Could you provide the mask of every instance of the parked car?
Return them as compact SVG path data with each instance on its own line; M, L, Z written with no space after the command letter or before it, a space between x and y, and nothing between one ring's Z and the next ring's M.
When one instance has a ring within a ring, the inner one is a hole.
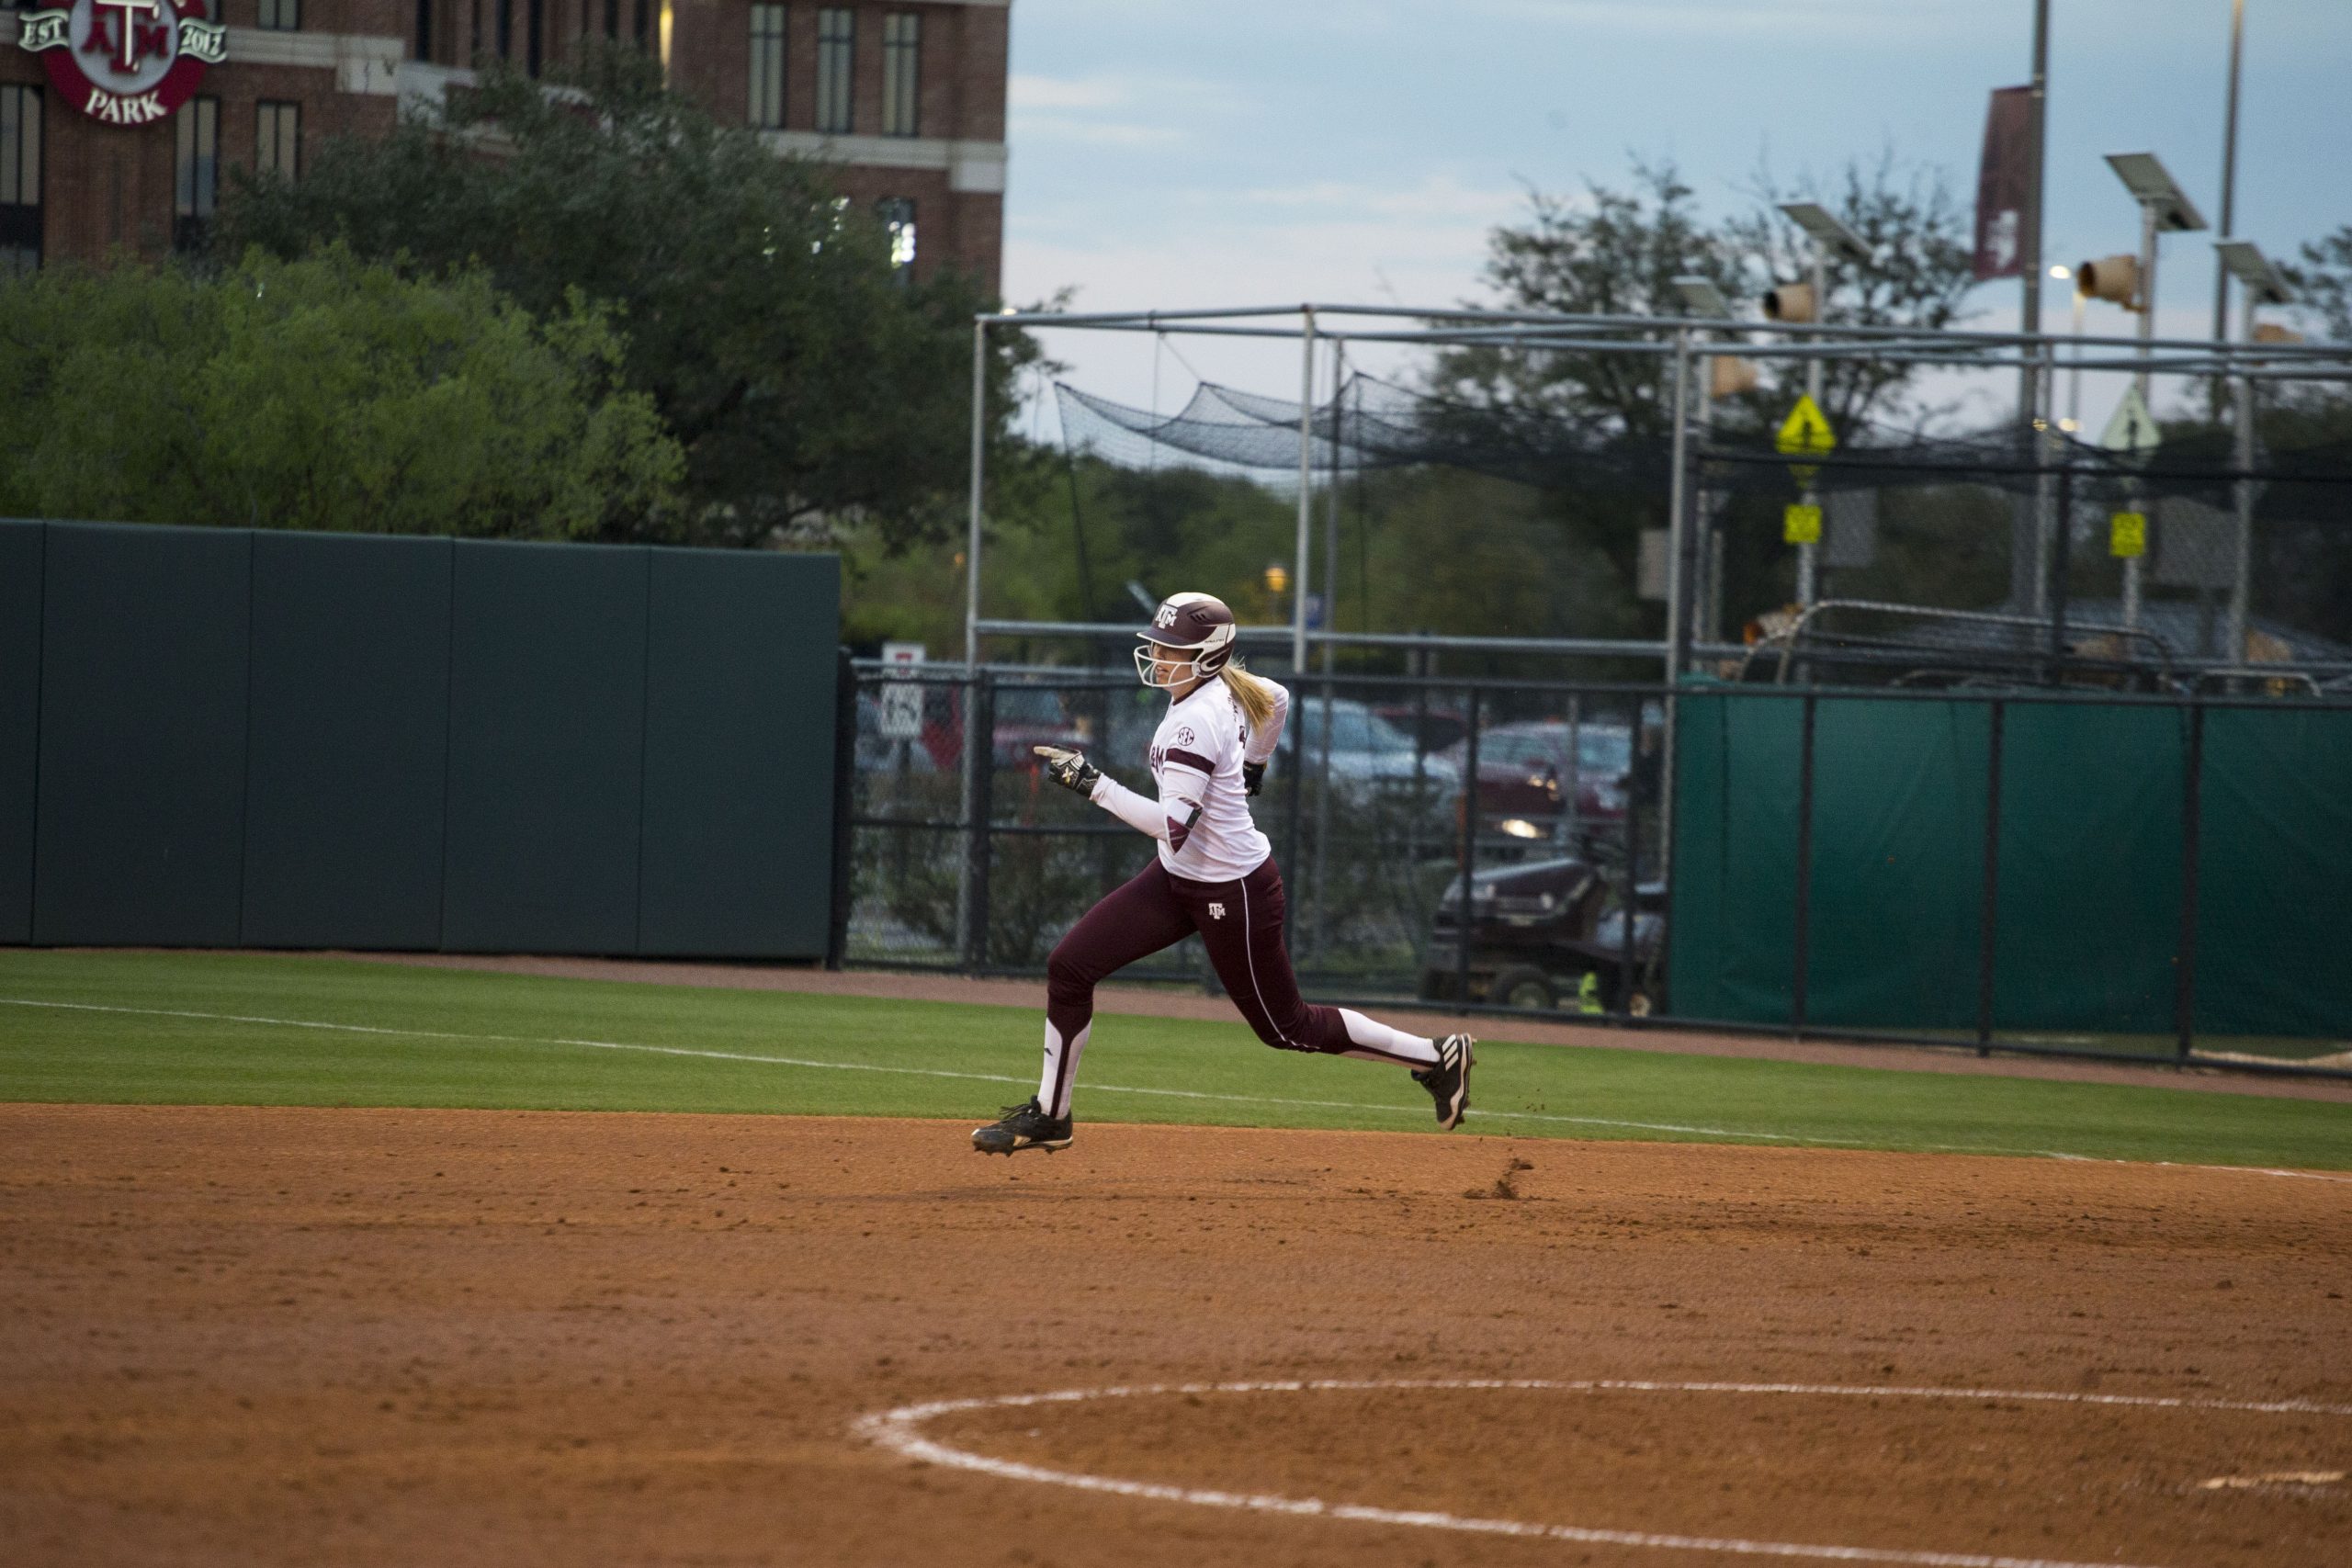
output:
M1468 726L1467 716L1458 708L1406 702L1378 705L1374 710L1379 716L1418 741L1419 749L1425 753L1446 752L1466 735Z
M1459 785L1460 765L1441 754L1423 754L1410 737L1358 699L1309 696L1295 698L1283 747L1286 759L1295 754L1310 779L1321 766L1328 731L1330 777L1343 794L1410 787L1417 784L1446 795Z
M1590 862L1574 856L1481 869L1473 875L1469 918L1468 999L1491 1005L1544 1010L1584 996L1586 976L1594 980L1589 999L1604 1009L1646 1014L1661 986L1665 947L1664 884L1646 884L1641 888L1633 927L1632 964L1627 964L1625 914L1618 892ZM1462 884L1458 876L1450 882L1436 907L1425 952L1420 994L1427 1000L1455 1000L1462 991Z
M1572 788L1577 822L1623 819L1634 758L1632 731L1621 725L1585 721L1572 728L1565 722L1532 722L1498 726L1480 734L1477 796L1482 823L1530 840L1555 836ZM1466 759L1466 739L1446 754L1458 773Z

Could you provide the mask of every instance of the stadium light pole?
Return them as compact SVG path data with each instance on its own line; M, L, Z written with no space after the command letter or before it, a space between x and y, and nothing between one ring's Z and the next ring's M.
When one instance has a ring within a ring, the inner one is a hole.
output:
M2226 243L2233 236L2233 204L2245 4L2245 0L2233 0L2219 225L2219 238ZM2226 341L2228 293L2233 269L2224 256L2216 269L2212 337L2217 344ZM2212 387L2214 412L2218 413L2222 392L2222 379L2217 377Z
M1768 295L1768 314L1820 324L1826 320L1826 265L1832 252L1858 265L1867 265L1871 258L1869 247L1826 209L1814 202L1781 203L1780 209L1808 235L1811 244L1809 313L1801 317L1776 309ZM1809 607L1818 600L1819 541L1800 544L1797 574L1799 604ZM1822 394L1826 360L1818 354L1807 356L1805 371L1806 396L1818 407ZM1815 481L1806 479L1801 502L1811 507L1819 503Z
M2199 213L2154 153L2107 154L2107 161L2142 209L2142 240L2138 272L2141 309L2137 334L2141 343L2142 367L2135 375L2135 386L2143 403L2149 400L2154 347L2158 239L2160 232L2202 231L2207 225ZM2123 562L2123 617L2126 627L2137 627L2141 619L2144 557L2130 556Z
M2244 355L2256 342L2256 311L2261 304L2287 304L2292 298L2284 279L2254 243L2224 239L2215 245L2224 276L2235 276L2244 292L2244 319L2235 416L2235 465L2240 472L2234 487L2236 536L2234 570L2226 624L2225 661L2233 665L2247 662L2246 637L2250 619L2250 591L2255 482L2251 474L2255 458L2255 384L2251 363Z
M2030 338L2041 332L2041 259L2044 243L2043 216L2050 0L2036 0L2030 92L2028 186L2020 233L2022 292L2020 331ZM2039 368L2028 359L2020 367L2019 414L2021 427L2030 432L2041 416L2044 393L2039 385Z

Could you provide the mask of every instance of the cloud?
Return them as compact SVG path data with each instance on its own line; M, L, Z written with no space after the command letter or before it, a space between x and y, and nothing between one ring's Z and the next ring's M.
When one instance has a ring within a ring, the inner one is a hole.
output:
M1118 107L1133 100L1132 84L1109 75L1068 78L1015 73L1009 81L1009 104L1012 113L1037 110L1082 110Z
M1226 85L1187 78L1104 73L1076 76L1017 73L1010 78L1008 107L1011 137L1015 143L1034 140L1132 148L1175 145L1193 140L1193 126L1214 122L1228 109L1233 95Z

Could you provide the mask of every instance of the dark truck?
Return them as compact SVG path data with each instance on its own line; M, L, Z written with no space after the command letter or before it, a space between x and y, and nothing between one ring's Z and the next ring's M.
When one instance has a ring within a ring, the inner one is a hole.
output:
M1437 904L1425 953L1419 995L1430 1001L1464 999L1493 1005L1546 1010L1572 998L1585 1011L1628 1010L1644 1016L1662 989L1664 956L1663 883L1645 884L1637 899L1629 966L1621 900L1616 885L1589 860L1569 856L1497 866L1475 873L1470 895L1468 997L1462 996L1460 952L1463 900L1459 875L1449 884Z

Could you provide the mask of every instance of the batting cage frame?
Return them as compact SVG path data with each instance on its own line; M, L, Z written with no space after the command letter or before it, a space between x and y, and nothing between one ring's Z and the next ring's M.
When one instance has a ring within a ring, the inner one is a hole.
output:
M2352 346L2253 341L2200 341L1308 304L1252 309L977 317L963 660L910 669L861 661L844 679L844 867L838 962L1035 975L1056 930L1112 885L1122 827L1037 789L1019 744L1037 723L1113 741L1125 672L987 661L987 640L1125 642L1134 625L984 617L989 333L1064 329L1297 344L1297 402L1216 389L1212 418L1162 417L1057 387L1092 417L1197 458L1297 479L1288 626L1242 626L1242 649L1289 670L1303 714L1285 739L1270 833L1294 887L1293 957L1317 999L1395 1005L1402 975L1421 1004L1465 1013L1560 1005L1608 1020L2297 1073L2352 1072L2352 999L2323 982L2326 949L2352 940L2321 883L2352 870L2312 848L2352 838L2314 781L2352 774L2352 651L2278 647L2249 667L2255 504L2264 484L2352 487L2352 466L2256 450L2255 406L2272 388L2352 378ZM1640 356L1658 367L1668 426L1654 452L1573 453L1666 500L1664 635L1656 637L1440 635L1309 621L1318 492L1329 499L1325 560L1334 561L1341 461L1452 464L1463 438L1393 388L1351 396L1344 355L1364 344ZM2002 611L1956 611L1824 592L1821 533L1795 537L1797 603L1737 642L1722 637L1719 497L1791 482L1817 522L1893 472L1998 479L2031 552L2012 563L2018 601ZM1717 362L1736 357L1812 369L1854 360L2016 374L2019 417L1990 434L1835 447L1724 439L1711 416ZM2158 536L2228 541L2224 605L2192 649L2139 592L2145 559L2126 558L2121 616L2069 604L2084 496L2160 515ZM2229 446L2155 461L2069 441L2051 415L2061 371L2194 378L2234 397ZM1413 756L1372 786L1334 761L1334 732L1373 713L1416 735ZM1548 805L1495 769L1511 746L1548 755ZM1408 656L1403 675L1335 669L1340 649ZM920 743L873 734L884 701L922 716ZM1181 950L1143 977L1214 986L1204 964ZM1622 773L1617 797L1596 805L1577 757ZM1423 873L1367 893L1365 866L1387 858ZM2229 1048L2255 1037L2336 1043L2285 1055ZM1418 727L1441 710L1462 733L1441 756ZM1494 673L1505 656L1572 671L1531 680ZM1391 954L1388 970L1349 964L1350 942ZM1583 925L1533 941L1573 905ZM2266 889L2299 889L2295 921ZM1488 672L1439 677L1437 657Z

